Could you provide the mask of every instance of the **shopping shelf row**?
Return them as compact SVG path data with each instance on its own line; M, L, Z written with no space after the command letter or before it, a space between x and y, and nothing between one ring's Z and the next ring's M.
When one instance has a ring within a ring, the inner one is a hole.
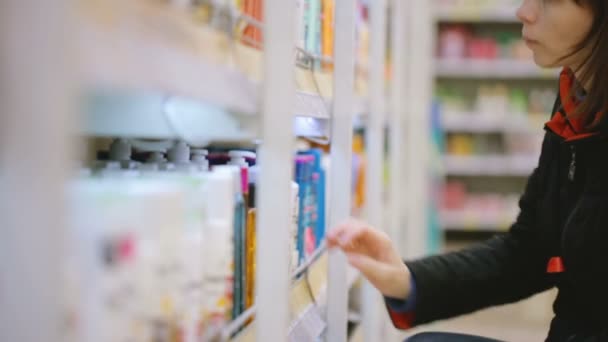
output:
M542 69L535 65L532 61L512 59L468 59L437 59L435 65L436 76L442 78L486 79L539 79L556 80L558 76L558 71L551 69Z
M444 156L443 162L446 174L458 176L502 176L525 177L529 176L537 164L538 157L525 155L521 156L503 156L497 155L495 156Z
M294 273L294 281L290 293L290 317L291 321L288 339L292 341L311 341L319 339L326 327L326 322L323 314L327 301L326 293L327 289L327 277L329 256L326 250L320 248L310 260ZM255 321L243 328L246 323L255 316L256 307L254 306L225 329L221 340L229 340L235 342L244 342L255 341L256 331ZM360 278L360 273L352 267L347 268L347 289L351 288Z
M263 53L259 50L234 41L224 33L195 24L182 13L150 3L141 3L125 5L118 0L101 4L86 2L79 8L77 42L79 57L78 80L88 89L92 89L93 104L83 122L85 134L104 136L123 136L147 138L188 138L191 142L202 139L247 140L258 135L256 125L262 102L262 75ZM295 133L301 136L328 137L333 83L331 72L318 72L296 66L294 58L294 71L298 86L292 114L296 118L294 125ZM353 104L353 112L360 114L367 112L367 101L359 98ZM109 92L114 92L111 99L106 101Z
M471 1L461 0L457 1L453 0L435 0L434 3L435 4L434 15L437 21L442 22L477 22L500 23L518 23L519 21L516 15L518 1Z
M541 114L512 114L506 113L502 116L475 112L466 112L452 113L445 112L441 118L441 127L446 131L451 132L474 133L518 133L543 134L542 121L547 119L549 115Z
M516 217L507 213L497 213L489 214L479 210L475 211L469 210L453 210L443 209L440 213L439 218L442 228L447 231L453 230L458 231L474 231L478 230L489 231L506 231Z

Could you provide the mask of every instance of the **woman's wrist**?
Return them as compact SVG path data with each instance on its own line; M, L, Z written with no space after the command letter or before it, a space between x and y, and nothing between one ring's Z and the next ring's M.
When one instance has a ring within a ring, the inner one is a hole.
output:
M407 266L403 263L399 264L401 265L395 266L395 270L391 275L390 279L388 280L390 285L386 292L384 295L391 298L402 300L407 300L410 294L411 290L411 274Z

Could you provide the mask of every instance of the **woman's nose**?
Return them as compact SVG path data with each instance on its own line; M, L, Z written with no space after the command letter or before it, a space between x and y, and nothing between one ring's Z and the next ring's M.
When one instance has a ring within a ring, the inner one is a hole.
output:
M535 22L538 18L539 7L538 0L523 0L520 6L517 11L517 16L522 23L527 24L531 24Z

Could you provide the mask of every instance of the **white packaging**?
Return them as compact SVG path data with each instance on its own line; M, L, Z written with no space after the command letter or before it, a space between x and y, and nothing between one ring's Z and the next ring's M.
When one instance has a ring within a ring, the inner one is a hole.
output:
M298 183L291 181L291 196L290 200L291 210L291 220L292 220L289 233L289 248L291 256L289 267L290 269L290 274L294 274L296 269L298 265L299 254L297 248L298 220L299 222L299 187Z
M73 312L78 331L79 341L147 341L154 337L156 321L170 325L171 316L164 315L163 308L170 299L171 275L167 266L173 262L171 257L173 246L171 235L166 229L179 224L184 215L179 191L158 184L144 183L139 179L104 178L99 180L81 180L71 188L72 232L68 248L71 252L71 285L67 285L77 293Z
M233 237L235 198L233 172L218 170L209 174L206 184L207 203L207 221L205 225L202 260L205 267L203 276L204 324L204 339L216 335L229 319L232 307L233 271L233 258L234 254Z

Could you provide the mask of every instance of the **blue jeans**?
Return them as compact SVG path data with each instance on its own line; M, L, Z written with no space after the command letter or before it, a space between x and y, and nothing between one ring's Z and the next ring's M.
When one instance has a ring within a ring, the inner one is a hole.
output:
M405 340L405 342L500 342L500 341L493 339L470 335L450 333L441 333L429 332L427 333L423 333L417 334Z

